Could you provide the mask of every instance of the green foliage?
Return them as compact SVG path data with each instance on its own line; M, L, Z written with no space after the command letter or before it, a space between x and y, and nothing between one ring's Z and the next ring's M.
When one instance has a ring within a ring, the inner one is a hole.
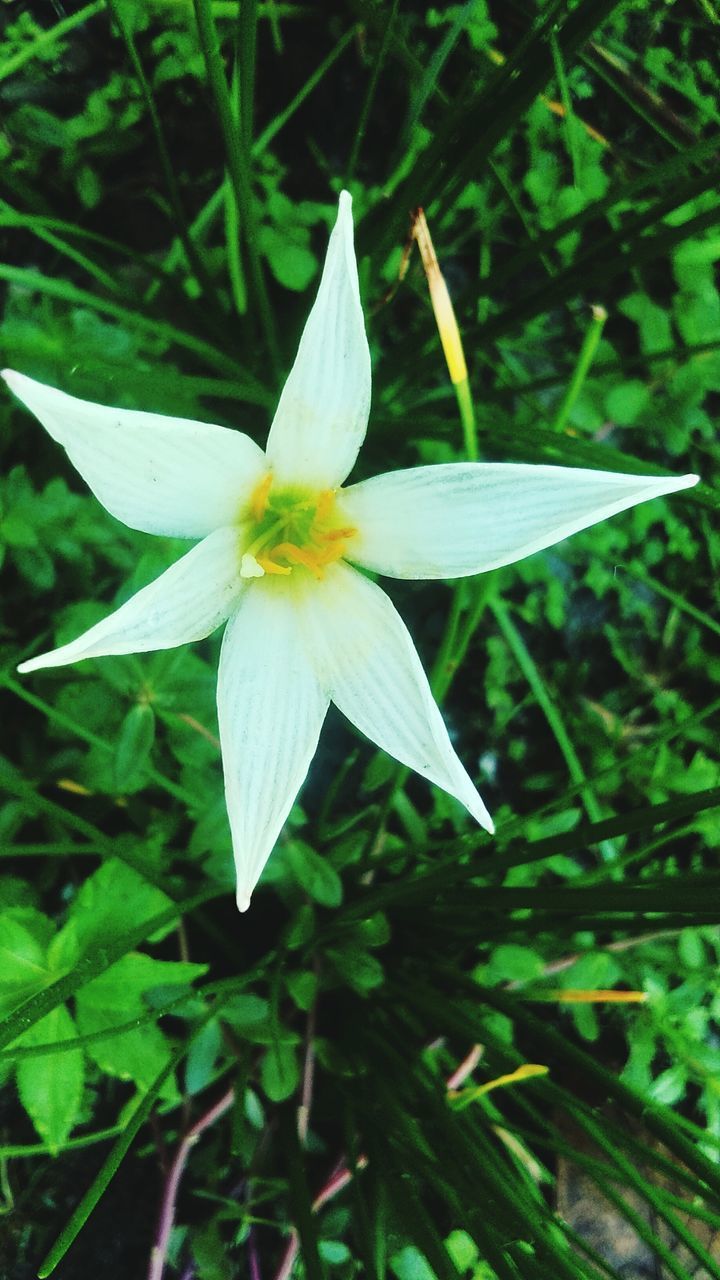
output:
M17 1201L0 1270L47 1275L83 1240L109 1279L143 1272L169 1160L188 1133L165 1275L280 1274L283 1250L298 1248L295 1276L590 1280L617 1272L607 1246L558 1211L556 1180L568 1161L587 1178L618 1234L633 1232L667 1274L720 1276L706 1239L720 1224L718 817L717 509L717 398L720 387L718 110L712 6L617 5L607 0L513 6L344 3L328 11L299 5L115 0L71 12L9 6L0 55L0 208L3 362L89 399L241 426L261 442L314 290L340 185L353 189L361 283L373 354L374 404L364 462L368 472L463 457L463 435L416 252L398 281L408 210L423 204L463 334L483 457L642 472L699 471L699 489L637 509L516 566L459 587L400 585L395 596L427 662L457 747L497 818L495 841L476 831L458 806L333 725L246 916L236 916L213 695L219 638L174 651L88 662L19 680L13 666L42 644L69 639L162 571L181 548L125 529L84 490L59 450L8 398L0 406L0 529L3 752L0 762L0 1079L5 1083L0 1186ZM583 365L593 306L608 312L597 348ZM130 1213L115 1175L122 1168L136 1191Z

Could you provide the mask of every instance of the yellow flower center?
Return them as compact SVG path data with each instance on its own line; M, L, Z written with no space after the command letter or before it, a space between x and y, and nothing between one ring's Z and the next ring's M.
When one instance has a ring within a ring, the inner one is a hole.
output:
M356 529L342 525L336 506L336 490L326 490L314 493L295 486L274 489L272 472L268 472L258 484L252 494L244 518L245 528L250 528L249 541L242 554L241 577L248 578L270 575L288 576L296 569L307 570L317 578L322 578L325 567L343 557L348 541L355 535Z

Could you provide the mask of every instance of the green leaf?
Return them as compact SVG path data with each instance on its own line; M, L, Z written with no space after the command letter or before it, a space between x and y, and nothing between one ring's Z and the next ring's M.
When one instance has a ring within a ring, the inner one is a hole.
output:
M100 1008L124 1008L130 1013L146 1009L142 999L151 989L163 986L186 986L207 972L207 965L191 963L159 960L138 952L130 952L103 973L86 984L78 995L85 1005L93 1005Z
M706 953L702 938L697 930L690 928L686 928L681 931L678 941L678 951L683 966L687 969L700 969L706 964Z
M131 1080L143 1091L149 1088L154 1080L167 1064L171 1055L169 1046L161 1030L155 1025L146 1023L142 1027L86 1043L86 1052L106 1075L123 1080ZM105 1008L85 1003L79 992L76 1015L79 1029L82 1035L88 1036L107 1031L132 1019L133 1010L129 1008ZM162 1096L168 1099L176 1097L174 1082L167 1081Z
M425 1257L415 1246L408 1245L393 1255L390 1260L391 1269L398 1280L437 1280L436 1274L430 1266Z
M471 1236L464 1230L458 1229L451 1232L445 1242L446 1246L455 1265L461 1272L465 1272L474 1265L478 1257L478 1248Z
M125 716L117 742L114 761L114 772L117 788L122 793L129 793L142 787L147 780L145 771L148 763L155 736L155 715L152 707L147 703L140 703L133 707Z
M312 936L315 925L315 913L311 904L305 902L297 911L286 932L285 939L285 945L291 950L297 950L304 946Z
M222 1047L222 1034L219 1022L212 1019L192 1041L185 1066L185 1087L189 1095L200 1093L210 1082L215 1064Z
M263 1056L261 1064L261 1081L264 1092L270 1101L281 1102L293 1093L299 1081L300 1074L297 1056L292 1045L277 1043L270 1046Z
M88 1035L109 1029L147 1013L148 1005L145 997L153 988L169 985L184 986L206 971L206 966L180 962L160 961L139 953L129 953L78 991L76 998L77 1020L82 1033ZM142 1089L148 1088L170 1059L170 1049L163 1033L158 1026L145 1022L141 1027L86 1044L87 1052L104 1072L121 1079L131 1079ZM175 1086L170 1082L163 1096L172 1096Z
M225 1245L223 1241L218 1223L214 1220L193 1232L192 1239L192 1253L196 1268L195 1273L199 1280L227 1280L228 1272L228 1257Z
M269 225L264 225L259 230L259 242L260 248L267 258L273 274L279 283L290 289L301 292L307 288L318 271L318 261L306 244L299 242L302 238L307 238L307 230L303 228L295 231L295 241L288 235L287 229L279 230Z
M667 1106L671 1106L677 1103L683 1098L687 1085L687 1070L683 1064L677 1063L660 1074L653 1082L648 1091L650 1098Z
M126 864L114 858L106 861L82 886L72 906L72 918L76 923L79 941L83 951L106 942L109 937L116 937L169 908L173 904L168 896L143 879L141 875ZM162 931L163 935L174 927L171 923Z
M374 988L380 986L384 980L383 967L375 957L364 951L347 948L345 949L328 949L327 954L338 974L346 983L360 994L364 995Z
M308 844L295 839L288 846L285 852L286 859L297 881L313 900L326 907L338 907L342 901L342 883L338 874L326 858L319 855Z
M37 1131L53 1153L57 1153L63 1146L78 1116L82 1099L84 1076L83 1051L78 1048L47 1056L31 1057L21 1060L17 1069L17 1084L21 1100ZM22 1045L53 1043L74 1038L78 1034L72 1018L66 1007L61 1005L43 1018L22 1038Z
M485 974L485 980L528 982L537 978L543 973L543 962L541 957L531 948L515 944L505 944L494 949Z
M308 1010L314 1002L317 992L318 983L316 975L311 971L301 971L288 974L286 978L286 985L293 1000L298 1007L303 1010Z
M31 926L33 917L41 915L29 909L11 909L0 912L0 1013L6 1013L43 988L52 979L46 964L46 947L38 939ZM23 914L29 917L25 922L22 918Z
M243 1033L269 1020L269 1005L267 1001L255 993L248 992L238 994L227 999L224 1004L222 1018L237 1030Z

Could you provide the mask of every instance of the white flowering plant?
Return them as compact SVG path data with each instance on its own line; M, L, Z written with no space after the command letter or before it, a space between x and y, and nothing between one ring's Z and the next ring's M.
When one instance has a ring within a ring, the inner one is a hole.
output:
M593 1280L652 1268L652 1249L673 1275L719 1274L709 1234L719 1228L717 988L717 664L714 406L718 382L714 149L701 44L711 19L625 8L598 26L602 4L518 7L341 4L327 13L289 5L139 5L116 0L58 17L12 13L0 60L2 187L0 466L2 721L0 843L0 1273L282 1280L457 1280ZM633 126L633 99L591 78L620 51L653 88ZM82 41L95 25L90 94L78 114L53 99L82 71ZM689 115L665 114L648 150L665 76ZM679 67L670 46L700 54Z
M370 358L359 293L349 194L343 192L316 299L271 426L265 453L246 434L207 424L91 404L7 370L2 374L10 389L35 413L112 515L142 532L201 540L179 562L78 639L20 664L23 673L95 657L172 647L203 638L227 622L218 675L218 715L240 911L244 911L306 774L331 700L374 742L458 799L489 833L494 824L473 782L454 751L409 634L387 596L366 576L368 572L412 579L463 578L510 564L629 507L697 484L698 476L656 477L538 465L461 463L407 469L345 486L366 432L370 407Z

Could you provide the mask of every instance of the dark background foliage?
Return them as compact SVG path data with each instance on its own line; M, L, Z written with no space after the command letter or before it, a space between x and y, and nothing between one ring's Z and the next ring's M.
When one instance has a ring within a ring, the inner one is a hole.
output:
M458 4L96 0L86 5L5 0L0 15L0 347L3 363L89 399L236 425L262 441L310 304L341 185L353 191L361 285L373 357L374 403L361 473L463 457L467 445L416 250L399 280L412 210L423 205L462 330L481 457L653 473L698 471L699 488L637 509L518 565L461 585L395 583L389 587L418 644L457 747L498 822L492 842L442 793L407 775L331 715L309 777L247 915L236 915L213 704L218 638L172 652L90 662L20 681L13 668L23 656L76 634L168 565L179 546L133 533L103 512L50 440L8 396L0 407L2 726L0 837L0 1276L181 1276L181 1280L365 1274L400 1279L719 1275L718 833L717 400L720 389L718 13L714 0ZM179 1154L184 1176L174 1204L170 1171Z

